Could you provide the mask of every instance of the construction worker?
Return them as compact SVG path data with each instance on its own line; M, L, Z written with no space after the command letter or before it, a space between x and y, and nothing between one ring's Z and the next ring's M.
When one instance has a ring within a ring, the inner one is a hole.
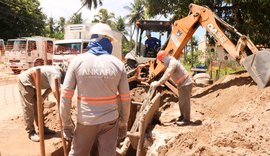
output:
M67 67L66 66L61 64L60 66L42 66L34 67L22 72L23 73L19 74L17 79L19 91L21 97L21 101L24 118L26 128L24 129L27 131L29 139L35 142L39 142L39 136L35 130L34 121L38 126L37 107L36 86L35 81L36 83L36 69L39 68L40 70L40 79L41 89L45 90L41 98L42 98L42 104L44 101L51 92L55 93L55 88L54 79L57 78L63 81L65 74L66 69ZM55 132L46 127L44 127L44 131L45 135L48 134L54 134Z
M190 120L190 99L192 87L192 80L186 70L180 62L173 57L169 55L169 53L163 50L162 50L158 52L157 57L157 61L159 61L164 64L167 69L166 70L163 75L159 81L155 81L151 83L151 87L156 87L162 84L168 80L170 77L176 83L178 90L179 98L179 102L180 116L176 122L177 125L187 125L191 123Z
M152 52L153 57L156 57L157 52L158 48L162 47L161 46L161 42L160 40L156 38L151 36L151 32L148 30L147 29L146 34L147 38L145 42L145 46L144 57L148 57L150 55L149 52Z
M127 125L129 117L130 105L129 87L128 82L127 75L124 64L117 58L111 55L112 51L112 42L116 41L113 36L113 32L107 24L99 23L94 25L90 31L91 35L90 41L88 46L89 50L87 52L73 58L69 66L62 89L60 104L60 113L63 125L65 139L70 140L73 138L72 143L71 150L69 153L70 156L89 156L91 150L95 143L98 148L99 156L111 156L116 155L116 149L117 139L125 138L127 131ZM71 118L71 109L72 99L76 86L77 88L77 120L75 132L73 122Z

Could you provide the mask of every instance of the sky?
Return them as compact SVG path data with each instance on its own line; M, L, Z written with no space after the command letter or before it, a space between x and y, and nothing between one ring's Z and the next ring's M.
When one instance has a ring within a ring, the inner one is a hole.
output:
M68 21L76 11L77 12L81 7L81 3L82 4L80 0L39 0L41 5L42 11L46 14L48 18L51 17L58 20L60 17L64 17ZM110 12L114 13L116 17L121 16L123 17L129 14L128 10L124 8L124 6L128 6L135 0L103 0L103 5L99 6L95 9L91 9L91 12L87 7L83 7L80 12L82 13L82 18L85 20L93 20L93 16L96 15L101 8L105 8L106 9ZM201 27L199 27L199 29L195 32L195 36L199 41L205 33L205 29ZM168 19L162 18L159 20L170 20Z
M81 4L82 4L80 0L39 0L41 5L42 10L48 17L52 17L56 19L59 19L59 17L63 17L67 19L68 19L76 12L81 8ZM134 1L132 0L104 0L102 6L98 6L97 8L90 11L87 7L83 7L83 9L79 12L82 12L82 18L92 20L94 15L96 15L101 8L104 8L111 12L115 13L116 16L122 16L122 17L128 14L129 12L128 10L124 9L124 6L129 6L129 4Z

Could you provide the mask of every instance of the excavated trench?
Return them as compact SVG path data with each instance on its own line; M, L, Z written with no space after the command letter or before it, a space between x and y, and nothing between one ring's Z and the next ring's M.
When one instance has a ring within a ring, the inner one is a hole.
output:
M44 110L45 118L45 125L58 132L56 136L56 137L60 138L55 142L53 143L55 147L54 149L49 155L57 156L61 156L63 155L63 151L60 133L60 129L56 110L53 108L49 108L51 109L46 109ZM130 93L131 97L132 104L131 105L131 110L129 124L128 130L129 128L129 131L134 123L136 117L136 113L140 110L141 105L144 101L147 96L147 94L149 87L148 87L144 85L138 85L137 87L132 89ZM152 140L151 135L151 131L156 124L160 124L159 119L158 119L160 115L159 111L158 111L153 110L156 112L152 115L153 120L150 121L147 125L145 136L146 140ZM126 155L131 156L136 155L136 148L134 144L132 147L133 142L132 142L127 151ZM165 95L160 99L158 99L158 102L164 100L165 97L168 101L169 96L171 99L173 97L175 102L176 99L173 95L171 98L169 95ZM74 121L76 121L75 110L76 108L74 104L73 106L72 113L72 117ZM92 150L92 154L97 154L96 150ZM119 140L119 145L120 143L125 140ZM160 89L155 92L160 92ZM161 103L158 103L158 108L160 104ZM146 154L146 151L142 152Z

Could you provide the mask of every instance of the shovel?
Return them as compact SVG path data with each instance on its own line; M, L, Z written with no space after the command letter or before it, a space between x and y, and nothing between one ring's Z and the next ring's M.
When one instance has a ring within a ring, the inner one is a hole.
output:
M270 51L264 50L260 51L259 51L247 57L242 63L245 68L248 72L252 78L257 84L260 88L264 88L265 87L269 84L270 78Z

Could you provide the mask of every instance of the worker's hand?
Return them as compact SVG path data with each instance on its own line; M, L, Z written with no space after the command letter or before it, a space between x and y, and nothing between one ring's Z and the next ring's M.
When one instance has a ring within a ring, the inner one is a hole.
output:
M119 122L119 128L118 135L118 139L122 139L126 137L127 135L127 123L125 123Z
M64 137L67 141L71 141L73 137L74 133L74 129L72 128L64 128L63 133Z
M153 81L150 85L150 87L155 88L159 86L160 85L158 81Z

